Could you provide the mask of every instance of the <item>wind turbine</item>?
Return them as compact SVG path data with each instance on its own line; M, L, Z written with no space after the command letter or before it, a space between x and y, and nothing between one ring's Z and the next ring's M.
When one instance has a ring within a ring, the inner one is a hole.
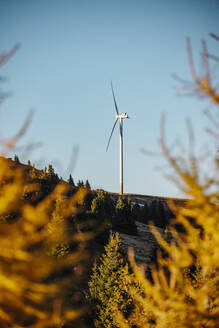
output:
M126 119L130 117L126 114L128 113L119 114L117 105L114 93L112 82L111 81L111 86L112 92L115 108L116 115L116 119L111 132L109 139L107 144L106 151L108 150L111 139L112 136L116 125L119 120L120 123L120 195L123 195L123 119Z

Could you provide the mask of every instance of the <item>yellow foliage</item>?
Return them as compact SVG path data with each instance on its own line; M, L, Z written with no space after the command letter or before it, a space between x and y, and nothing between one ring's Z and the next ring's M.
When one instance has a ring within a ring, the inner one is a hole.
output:
M13 161L6 157L8 152L13 151L17 143L26 131L32 118L33 111L30 111L25 122L17 133L10 139L1 138L0 167L0 327L14 328L19 327L61 327L65 323L77 318L84 311L83 307L73 309L73 304L81 302L79 293L73 294L73 288L78 285L78 277L82 273L84 263L88 256L85 250L86 242L92 235L75 232L70 234L68 230L69 218L77 212L77 204L81 203L86 193L85 189L79 190L70 197L65 197L68 190L68 183L61 182L56 185L55 189L44 198L37 181L42 171L32 168L28 165L20 165L19 160ZM51 248L55 246L74 242L77 248L59 259L51 254ZM6 53L0 54L0 67L5 64L18 49L18 44L12 50ZM61 202L59 213L61 220L52 220L52 212L54 205L60 198ZM71 301L67 296L70 287L72 290ZM23 148L29 150L32 144ZM0 100L4 101L4 94ZM72 274L65 274L66 270Z
M161 145L164 155L174 169L181 187L189 199L184 209L171 206L176 216L174 224L170 229L173 238L171 242L167 243L153 226L152 231L167 255L158 254L157 265L152 267L152 280L145 279L144 269L136 265L133 252L129 251L129 258L134 272L134 276L128 292L134 300L135 308L131 316L127 319L120 314L116 314L118 326L124 328L129 328L134 326L138 328L154 327L159 328L196 328L219 327L219 209L218 198L219 194L218 185L218 157L213 158L213 163L216 162L214 178L200 177L202 172L198 161L191 149L187 161L181 156L173 156L166 145L164 130L164 124L162 124L161 137ZM192 75L197 86L196 92L207 95L215 103L219 106L219 96L211 86L209 72L202 80L195 75L191 55L191 51L189 47L190 64ZM175 227L175 223L183 225L185 231L180 233ZM204 61L208 60L205 47Z
M21 216L10 222L2 222L0 225L0 327L22 327L26 325L33 327L53 327L66 321L71 320L79 315L81 311L75 311L68 307L65 301L66 291L69 282L67 278L60 279L56 283L51 277L51 275L61 270L63 266L70 265L72 268L79 264L86 256L83 247L78 247L76 252L59 261L50 255L49 250L50 245L49 241L48 225L51 219L49 214L55 200L63 197L63 194L66 190L66 185L62 183L58 184L54 191L43 200L36 205L24 204L22 196L24 191L27 186L24 181L23 173L20 168L12 167L8 158L0 157L0 217L15 210ZM70 240L65 228L68 216L76 211L76 205L77 201L84 197L84 191L79 191L74 196L63 201L61 212L63 220L59 226L63 235L53 233L52 237L53 243L59 243L61 240L66 242Z

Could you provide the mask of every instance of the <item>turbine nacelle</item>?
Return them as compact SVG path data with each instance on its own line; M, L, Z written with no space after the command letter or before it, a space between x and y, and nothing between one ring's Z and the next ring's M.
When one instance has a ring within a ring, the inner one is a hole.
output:
M122 114L116 114L116 120L119 119L126 119L130 117L126 114L128 113L124 113Z

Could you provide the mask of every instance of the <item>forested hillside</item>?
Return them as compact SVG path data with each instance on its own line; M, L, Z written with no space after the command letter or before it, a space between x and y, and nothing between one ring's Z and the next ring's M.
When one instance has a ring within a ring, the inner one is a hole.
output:
M127 253L129 247L134 247L138 259L137 253L144 253L144 248L147 250L140 262L153 263L155 254L158 244L149 229L147 234L141 228L150 223L166 228L173 215L169 209L165 211L162 204L155 200L151 202L151 206L141 206L132 202L130 196L114 196L102 190L92 190L88 180L75 182L71 175L67 181L63 181L55 172L52 166L42 169L35 168L29 160L27 164L21 163L17 155L13 159L2 157L0 159L3 171L1 182L2 198L12 188L16 188L17 176L21 184L13 198L16 202L10 202L2 212L0 217L2 228L19 227L21 223L29 225L23 218L24 213L34 215L36 222L32 222L38 231L46 231L45 239L39 241L44 244L42 249L37 247L38 242L30 239L30 245L25 245L32 255L32 250L43 252L53 259L55 268L62 261L68 259L80 250L83 254L82 259L78 259L79 263L75 264L68 261L68 265L56 272L47 273L46 281L51 282L55 279L68 279L71 287L70 295L66 290L65 301L68 306L73 307L77 304L86 304L85 293L88 289L88 282L94 260L101 254L108 242L111 231L121 233L121 250L125 262L127 263ZM80 265L83 273L78 278L75 270ZM24 322L31 322L32 318L25 314ZM76 303L73 296L74 292L78 295ZM72 279L77 279L77 285L72 284ZM13 240L15 249L18 236ZM89 320L85 318L82 322Z
M27 164L21 163L17 155L12 159L7 157L7 152L13 152L16 143L27 129L29 117L14 138L6 141L2 139L2 151L0 161L0 326L8 328L34 327L63 328L79 327L112 328L214 328L219 326L219 251L218 172L219 168L218 149L218 118L209 117L214 129L206 130L213 138L216 146L211 159L211 170L204 171L201 160L194 155L192 133L189 125L191 148L187 153L173 153L166 143L164 116L161 120L161 130L160 145L166 159L175 173L174 178L186 196L187 201L166 201L155 198L149 203L138 203L139 196L127 195L120 196L101 190L92 190L88 180L75 182L72 176L66 181L59 177L51 165L42 169L35 168L29 159ZM199 77L194 70L190 41L186 40L191 72L194 82L192 91L211 100L218 111L219 99L217 89L213 84L208 64L212 57L208 54L205 42L202 43L202 63L205 75ZM0 56L0 65L9 59L15 50ZM213 57L214 61L218 62L218 57Z

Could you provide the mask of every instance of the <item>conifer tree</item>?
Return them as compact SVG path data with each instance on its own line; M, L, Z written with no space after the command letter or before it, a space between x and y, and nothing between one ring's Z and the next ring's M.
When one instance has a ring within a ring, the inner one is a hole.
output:
M68 246L63 239L63 237L65 234L65 230L63 211L63 206L64 202L61 196L55 200L55 207L52 213L50 222L49 222L47 226L48 232L48 240L50 247L51 254L56 257L61 257L67 255L69 252L69 248ZM55 244L54 241L54 235L55 237Z
M148 211L148 220L149 222L153 222L155 225L156 226L161 228L165 228L166 225L168 220L166 219L166 215L163 204L161 200L153 200L150 205Z
M83 180L80 180L79 178L77 185L78 188L84 188L84 184Z
M157 259L157 265L152 267L151 274L153 279L147 280L142 269L136 265L132 252L129 257L134 274L134 283L130 292L133 297L134 308L131 320L117 314L115 316L119 317L118 324L120 328L147 328L200 328L219 327L219 254L218 250L219 244L219 212L218 208L219 182L218 147L203 165L203 155L196 157L194 149L194 138L192 134L191 126L189 127L190 147L188 151L182 152L180 147L177 152L167 145L165 135L165 124L162 120L160 142L163 153L174 171L173 179L184 194L188 201L182 206L176 206L172 201L171 205L175 218L169 228L173 239L168 243L153 226L152 230L160 245L168 255L164 257L159 253ZM218 57L209 54L206 43L202 40L201 66L202 70L201 75L197 73L194 65L190 42L188 38L187 47L190 67L194 84L180 79L183 84L183 89L201 97L208 97L217 107L215 116L209 112L210 123L214 124L206 130L215 138L215 145L218 145L219 127L218 121L219 101L219 95L217 83L214 79L216 73L211 65L211 60L218 61ZM139 283L143 291L141 295L134 289ZM184 228L182 232L176 228L176 224ZM218 42L219 36L211 34Z
M16 163L20 163L20 162L19 158L17 154L14 155L14 160Z
M132 300L130 296L128 296L128 287L130 276L127 262L126 264L121 253L121 247L118 234L113 235L111 232L109 242L105 248L105 253L101 257L98 263L95 262L92 272L91 279L89 282L89 293L88 298L90 302L94 304L94 308L95 312L94 317L94 324L96 328L116 328L117 326L113 318L116 310L118 309L126 316L128 316L131 310Z
M136 217L137 222L138 221L141 221L142 214L141 207L138 203L135 203L133 207L133 212Z
M71 174L69 176L68 182L71 186L75 187L75 184Z
M87 179L85 183L85 187L86 189L91 190L91 187L89 182L88 179Z
M137 234L137 229L135 221L137 219L133 210L133 205L131 204L131 200L126 198L127 197L119 197L117 201L116 208L116 214L114 218L113 219L113 229L120 232L130 234Z
M33 179L36 179L38 177L36 168L33 166L31 169L30 173L30 177Z
M41 170L39 178L42 179L46 179L48 175L47 169L46 165L44 169L45 170Z
M112 217L114 208L113 203L109 196L104 191L100 191L96 194L98 195L92 200L91 207L91 212L97 217L101 218L102 220L111 218Z
M49 163L48 170L48 175L50 176L54 176L55 174L53 166L50 164Z
M117 212L123 212L123 213L127 210L128 206L127 201L125 197L119 197L117 201L117 202L116 206Z
M0 247L1 251L0 262L0 327L14 328L19 327L37 327L41 328L62 327L80 314L82 308L73 310L75 305L65 300L69 294L69 287L74 284L64 277L64 273L70 271L72 276L76 278L74 283L78 288L78 279L72 269L73 264L77 269L80 265L80 275L82 271L81 260L87 258L82 247L74 248L71 260L59 260L49 255L48 242L49 234L46 228L51 218L50 214L54 204L54 200L62 196L65 189L64 185L60 184L49 197L42 197L37 204L23 202L24 191L31 192L36 190L31 185L31 176L38 181L40 171L35 169L26 170L22 165L11 165L11 161L6 158L13 150L21 136L25 133L30 121L31 113L20 129L12 139L2 138L1 149L0 163L0 184L1 188L0 199L0 217L20 213L13 222L0 222ZM73 209L76 209L76 200L72 197L65 201L64 205L56 206L56 215L61 218L58 232L63 231L67 233L62 236L62 240L68 239L67 229L65 229L66 222ZM19 46L17 45L8 52L0 54L0 67L9 60ZM59 241L59 237L56 241L57 233L51 233L53 245ZM0 90L0 104L6 95ZM84 198L84 194L81 191L76 199ZM18 156L14 155L15 164L19 161ZM30 175L30 179L26 179L27 171ZM76 297L79 303L80 298L77 292ZM40 184L37 188L37 193L41 188ZM74 237L70 237L73 243ZM53 219L57 220L54 214ZM68 326L72 327L72 322Z
M145 202L143 208L141 210L141 221L146 224L148 221L148 210L149 210L147 202Z
M91 206L91 212L96 215L102 215L102 213L104 210L104 199L105 197L104 192L100 191L102 192L98 192L97 195L93 200Z

